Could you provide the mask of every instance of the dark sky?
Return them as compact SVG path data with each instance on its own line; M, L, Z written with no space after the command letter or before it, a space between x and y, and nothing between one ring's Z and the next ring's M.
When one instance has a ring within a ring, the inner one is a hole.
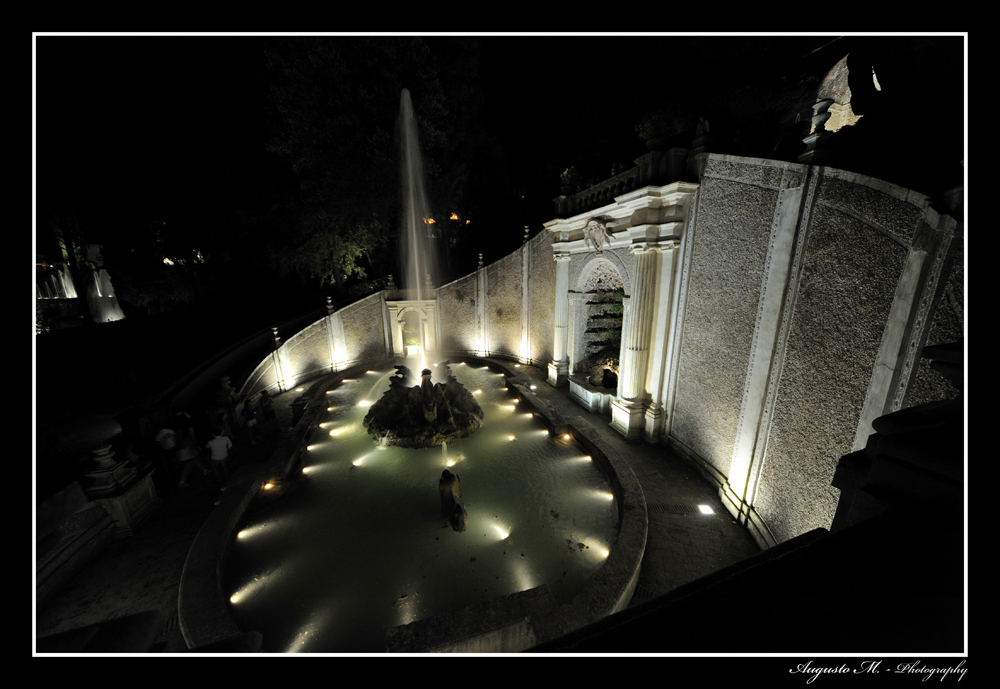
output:
M79 190L78 205L99 205L123 174L146 178L154 192L140 203L167 210L180 203L209 205L216 203L220 178L239 189L247 177L259 179L275 159L265 152L264 91L259 77L266 36L37 36L35 61L37 172L38 201L44 204L49 187L59 181ZM526 193L536 230L550 215L558 184L553 172L592 148L603 159L609 149L619 152L618 159L601 163L629 162L646 150L633 128L642 111L659 106L673 92L687 92L704 99L730 84L794 74L810 61L833 64L849 41L832 36L741 36L609 36L483 37L480 76L485 105L481 122L499 137L515 186Z

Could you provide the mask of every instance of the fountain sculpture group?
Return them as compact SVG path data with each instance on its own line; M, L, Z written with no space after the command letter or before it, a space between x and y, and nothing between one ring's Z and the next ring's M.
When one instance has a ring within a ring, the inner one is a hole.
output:
M405 365L396 365L397 374L391 378L389 388L371 408L363 421L363 426L370 435L384 445L394 445L411 448L423 448L440 446L444 443L466 437L479 428L483 417L483 411L474 397L451 373L449 361L439 364L446 374L446 383L431 383L431 370L423 369L420 383L411 386L413 375Z

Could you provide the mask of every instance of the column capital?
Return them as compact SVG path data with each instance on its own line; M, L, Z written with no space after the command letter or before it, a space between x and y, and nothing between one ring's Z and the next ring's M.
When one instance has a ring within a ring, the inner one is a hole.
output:
M553 257L553 259L558 262L568 261L571 259L571 255L567 252L563 252L555 251Z
M636 255L657 252L663 252L680 247L680 240L676 239L662 239L664 240L645 241L633 243L629 247L631 252Z

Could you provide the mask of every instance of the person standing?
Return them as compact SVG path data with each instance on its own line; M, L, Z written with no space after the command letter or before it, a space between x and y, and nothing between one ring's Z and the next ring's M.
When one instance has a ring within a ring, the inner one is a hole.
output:
M211 451L211 465L213 473L220 484L220 488L224 488L229 476L226 462L228 457L229 451L233 447L232 441L225 433L223 427L218 427L215 432L215 436L206 443L205 447Z

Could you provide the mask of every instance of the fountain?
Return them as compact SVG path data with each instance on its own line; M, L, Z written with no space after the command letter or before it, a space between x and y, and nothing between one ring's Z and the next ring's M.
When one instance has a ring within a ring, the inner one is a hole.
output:
M372 407L363 421L363 426L380 445L396 445L404 447L434 447L465 437L479 428L484 412L471 393L452 374L448 360L438 365L445 375L445 384L431 382L432 372L428 369L421 370L421 381L418 385L408 386L414 377L405 365L395 365L397 375L390 378L390 387Z
M229 596L229 613L240 628L262 631L266 652L378 652L386 650L388 637L403 625L529 592L544 591L554 605L570 604L603 566L618 535L620 512L611 483L603 469L568 436L553 436L510 392L503 372L446 361L424 368L428 350L433 350L433 277L436 273L413 109L408 90L402 91L400 116L404 195L403 262L406 301L387 303L398 331L408 312L419 314L421 347L419 383L406 364L364 374L373 380L345 380L327 390L327 412L309 446L294 494L254 504L245 514L228 554L222 583ZM444 487L457 464L461 464L461 489L456 479L445 500Z
M409 90L403 88L401 95L399 130L401 153L401 167L403 214L403 226L401 230L401 256L403 263L403 285L411 299L422 300L432 298L433 282L438 276L438 263L430 234L433 221L424 187L423 165L419 142L418 129Z
M261 631L266 652L384 653L390 632L401 625L455 613L471 605L486 604L546 586L557 605L568 604L600 574L618 537L619 510L609 478L574 440L553 434L514 397L503 375L471 360L451 365L455 376L473 393L484 412L483 425L473 434L438 447L412 448L375 443L361 425L374 394L369 380L378 381L394 370L375 370L327 389L328 405L305 453L303 475L285 496L254 501L236 528L237 535L228 550L222 581L230 615L240 629ZM445 469L461 476L461 501L468 522L454 524L443 513L439 482Z

